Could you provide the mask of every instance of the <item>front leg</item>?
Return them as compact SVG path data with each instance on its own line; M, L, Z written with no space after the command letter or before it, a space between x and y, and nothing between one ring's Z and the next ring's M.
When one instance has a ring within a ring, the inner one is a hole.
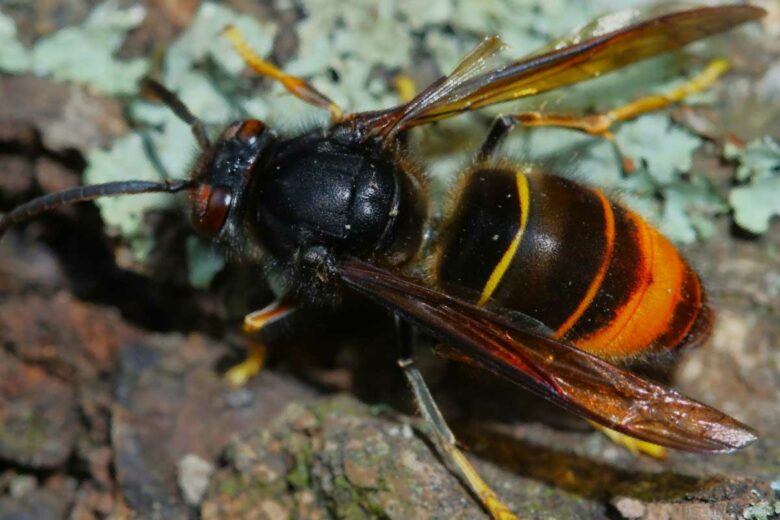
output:
M243 329L248 339L248 351L246 359L226 372L225 377L230 384L236 387L241 387L262 370L267 356L267 348L260 338L262 331L269 325L277 322L290 316L296 309L295 304L285 298L279 298L261 310L255 311L245 316L243 325Z
M225 29L225 35L249 68L260 75L278 82L291 94L310 105L328 109L333 123L341 121L343 117L342 109L333 101L315 88L308 82L302 78L290 75L258 55L250 46L236 27L230 26Z

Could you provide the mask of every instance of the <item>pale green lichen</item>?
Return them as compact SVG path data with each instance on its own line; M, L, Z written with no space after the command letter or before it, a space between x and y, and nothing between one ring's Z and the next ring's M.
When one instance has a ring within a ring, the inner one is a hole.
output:
M29 51L18 41L16 26L12 19L0 12L0 72L13 73L21 73L30 69L31 59Z
M222 70L234 76L239 75L245 66L244 62L235 52L226 38L222 35L225 28L231 25L239 29L249 45L260 55L266 55L270 50L277 30L274 24L238 14L232 10L219 4L207 2L203 4L185 30L166 51L163 81L171 88L179 89L195 72L194 67L209 59L213 60ZM212 117L224 116L226 114L218 114ZM199 98L195 97L194 102Z
M62 29L50 36L41 39L32 50L32 70L37 74L47 76L59 81L73 81L86 84L106 94L128 94L136 92L136 83L147 71L147 61L143 59L118 60L113 56L124 40L127 32L140 24L146 14L144 8L139 5L124 9L119 8L115 2L106 2L96 7L85 22L79 26Z
M733 208L735 221L740 227L757 234L764 233L768 230L770 221L773 216L780 216L780 144L768 137L748 143L744 148L740 149L734 146L727 147L725 152L726 156L739 162L737 170L737 178L744 183L733 189L729 195L729 202Z
M743 510L741 516L747 520L770 520L780 515L780 502L776 502L772 504L767 501L763 500L748 507Z
M634 15L629 9L654 2L638 0L599 0L584 4L570 0L490 0L478 3L467 0L435 0L422 9L412 0L393 2L300 0L306 16L295 25L299 51L283 66L288 72L303 76L349 111L378 109L399 103L389 79L399 72L420 72L418 62L431 59L441 73L447 73L485 34L499 34L507 45L497 62L515 60L545 46L550 40L569 41L601 29L576 29L589 19L613 11L612 19ZM515 132L503 148L505 154L521 162L535 161L609 190L660 226L674 241L687 242L712 234L711 217L726 212L722 197L691 169L691 157L702 141L660 112L615 127L619 151L635 162L639 169L627 176L622 168L622 158L610 142L571 131L551 129ZM275 23L240 15L219 3L205 2L186 29L166 50L159 76L215 134L230 120L251 116L261 118L282 131L296 131L306 125L326 123L327 112L301 102L276 85L254 92L240 75L245 66L221 33L227 24L236 25L259 55L268 55L279 29ZM481 115L465 115L413 133L423 163L433 179L433 193L446 196L456 175L468 165L485 131L485 116L531 109L579 112L618 106L649 90L662 91L679 82L679 55L658 58L574 87L483 110ZM39 41L29 52L16 39L14 23L0 14L0 70L15 72L31 71L59 79L76 81L106 93L134 93L137 79L148 70L147 60L119 60L114 55L129 31L140 23L144 11L139 7L123 9L111 1L98 6L82 25L61 30ZM87 182L102 182L132 178L185 177L196 152L190 131L163 106L131 98L127 111L143 133L122 137L108 150L88 150ZM169 195L100 201L105 221L127 238L135 257L142 260L154 243L141 217L147 209L176 203ZM777 181L745 173L758 158L740 162L739 176L744 185L733 190L730 199L738 224L761 231L773 212ZM212 261L199 267L195 253L190 255L193 280L204 286L217 267ZM596 26L615 24L608 18L602 18Z
M453 17L454 2L450 0L430 0L425 3L425 8L421 10L419 0L398 0L397 5L398 12L402 17L402 21L414 30L420 30L427 27L448 23Z
M145 16L145 9L141 6L135 6L125 9L119 8L117 4L109 1L96 7L84 23L78 26L65 28L39 40L32 49L27 49L17 40L15 23L0 12L0 71L10 73L29 73L62 81L72 81L87 85L102 93L110 95L128 94L136 92L138 80L146 74L149 65L145 59L117 60L114 55L124 40L127 32L140 24Z
M198 289L207 289L215 275L221 271L225 264L225 260L215 248L214 244L210 243L195 235L188 237L186 244L188 265L188 279L191 286Z
M89 165L84 174L84 183L93 184L125 179L150 180L159 180L163 176L158 163L149 156L147 147L141 134L130 134L118 140L107 150L94 149L87 156ZM145 194L131 197L123 197L99 199L96 202L107 225L117 230L132 246L132 250L136 259L144 259L155 245L148 226L144 223L143 216L147 210L155 208L173 207L176 203L175 198L165 194ZM165 148L175 148L175 142Z
M314 14L302 20L295 29L299 39L299 52L285 67L290 73L310 77L314 85L349 111L368 110L396 103L397 99L387 83L378 85L371 80L376 66L388 69L407 67L412 57L413 39L409 37L408 27L400 23L396 4L389 2L368 2L361 0L334 3L327 0L303 0L304 10ZM374 90L368 89L373 84Z
M689 182L676 182L665 187L662 192L664 201L660 225L660 230L673 239L681 243L692 243L698 238L708 239L714 236L716 228L713 217L728 212L728 206L725 200L719 195L710 181L701 176L696 176Z
M729 196L729 201L734 209L734 217L737 224L744 229L756 234L764 233L768 231L770 219L774 216L780 216L780 175L775 177L758 180L747 185L733 189Z
M692 164L692 154L701 144L701 139L680 127L672 124L667 115L656 113L651 113L622 124L616 134L616 139L621 151L636 161L640 161L646 165L648 173L661 185L666 185L678 180L680 174L690 171Z
M738 161L739 165L736 171L736 179L742 182L752 180L760 180L771 177L780 170L780 144L769 136L749 142L743 149L732 143L728 143L724 149L724 156L729 159Z

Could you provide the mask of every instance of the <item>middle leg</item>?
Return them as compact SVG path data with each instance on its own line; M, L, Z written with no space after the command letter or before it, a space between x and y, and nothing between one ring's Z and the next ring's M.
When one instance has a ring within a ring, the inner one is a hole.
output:
M396 315L395 316L400 355L398 362L412 390L418 409L432 431L432 438L439 454L448 466L477 498L494 520L517 520L517 516L507 507L485 481L457 446L456 438L447 424L420 372L415 365L413 356L414 330L410 324Z

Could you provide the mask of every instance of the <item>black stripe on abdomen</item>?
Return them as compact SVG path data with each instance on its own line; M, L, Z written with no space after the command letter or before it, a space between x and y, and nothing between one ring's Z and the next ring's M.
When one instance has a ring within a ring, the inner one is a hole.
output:
M614 320L618 313L629 300L642 283L645 272L645 254L641 231L626 209L615 203L611 203L615 224L614 251L603 282L588 308L581 317L565 334L565 338L576 343L577 338L586 337L598 331Z
M517 188L516 172L509 169L484 168L469 173L466 182L456 200L454 211L443 230L436 261L436 275L441 286L452 293L475 301L514 238L519 228L520 211Z
M581 303L604 258L606 242L604 209L601 201L594 191L571 180L557 176L536 173L528 175L531 198L527 227L518 252L492 297L497 305L525 313L541 321L554 330L567 320Z

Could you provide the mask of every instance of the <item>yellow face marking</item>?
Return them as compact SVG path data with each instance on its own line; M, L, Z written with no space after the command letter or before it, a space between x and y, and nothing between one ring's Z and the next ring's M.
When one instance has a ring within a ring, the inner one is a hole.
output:
M590 284L586 293L575 310L561 326L559 326L555 333L555 338L561 338L577 322L593 301L604 280L611 261L614 248L615 230L614 214L609 201L600 191L593 190L600 200L603 208L605 225L605 245L604 256L597 272Z
M483 290L477 305L482 306L486 304L494 292L512 261L517 251L525 231L528 219L530 200L530 193L527 178L523 172L517 171L516 177L520 208L520 226L509 246L491 274Z

